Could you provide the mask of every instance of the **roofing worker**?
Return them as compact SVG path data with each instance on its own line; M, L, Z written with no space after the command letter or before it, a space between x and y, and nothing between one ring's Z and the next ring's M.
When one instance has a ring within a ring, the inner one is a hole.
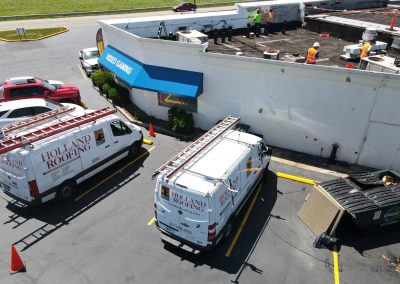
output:
M367 57L370 56L370 52L372 48L372 45L370 40L366 40L362 46L361 48L360 59L360 60L358 68L362 70L365 70L367 66L367 62L366 62L363 60L362 59Z
M366 41L362 46L361 48L361 52L360 57L361 59L369 56L370 54L370 52L372 48L371 42L370 41Z
M255 24L255 30L256 36L258 36L259 38L260 31L262 20L262 15L260 9L258 9L256 14L253 19L253 23Z
M307 53L306 62L308 64L315 64L318 57L318 50L320 46L321 45L317 42L316 41L313 45L313 47L309 48Z
M267 37L268 35L268 33L271 32L272 26L274 15L273 9L271 8L270 8L267 15L266 32Z

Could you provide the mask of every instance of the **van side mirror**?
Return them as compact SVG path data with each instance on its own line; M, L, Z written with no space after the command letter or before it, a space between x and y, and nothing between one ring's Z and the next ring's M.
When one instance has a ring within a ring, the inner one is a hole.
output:
M228 188L228 189L230 192L237 193L240 191L236 190L235 190L229 187Z
M263 150L262 155L263 156L267 156L265 155L271 156L272 154L272 149L268 147L266 150Z

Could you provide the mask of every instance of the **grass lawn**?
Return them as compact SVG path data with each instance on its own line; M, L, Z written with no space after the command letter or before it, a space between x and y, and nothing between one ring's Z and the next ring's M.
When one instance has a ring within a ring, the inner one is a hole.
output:
M24 36L19 37L16 32L16 30L6 31L0 31L0 38L2 39L15 41L24 40L36 40L43 37L47 37L58 33L67 31L68 29L64 27L57 27L53 28L33 29L26 29L25 32L26 37Z
M109 10L122 9L141 8L163 6L173 6L185 2L193 2L195 1L163 0L84 0L1 0L0 16L6 16L30 14L39 14L56 13L75 12L96 11ZM196 0L196 4L209 3L223 2L223 0Z

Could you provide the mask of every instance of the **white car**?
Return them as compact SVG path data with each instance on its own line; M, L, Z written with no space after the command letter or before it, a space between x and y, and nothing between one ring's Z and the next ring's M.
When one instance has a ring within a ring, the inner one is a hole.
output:
M0 126L2 126L36 115L58 108L62 106L67 106L76 109L69 114L73 115L77 115L80 113L84 112L84 108L75 104L65 103L60 104L48 101L44 99L24 99L7 102L0 102Z
M99 50L95 47L91 48L87 48L80 51L79 52L79 57L81 64L82 67L88 76L89 76L94 72L100 70L98 62L99 55L98 51Z

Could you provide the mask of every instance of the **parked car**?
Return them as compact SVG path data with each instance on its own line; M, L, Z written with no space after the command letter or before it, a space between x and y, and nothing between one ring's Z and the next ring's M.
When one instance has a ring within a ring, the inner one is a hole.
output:
M84 112L84 108L75 104L63 103L62 104L54 103L44 99L23 99L18 101L4 102L0 103L0 126L8 124L33 116L53 110L59 108L63 106L67 106L71 108L75 108L75 110L69 114L73 115L77 115Z
M89 77L94 72L100 70L100 68L98 62L99 55L98 50L95 46L91 48L87 48L80 51L79 52L79 58L83 69Z
M7 79L4 82L0 83L0 102L11 101L32 98L42 98L50 101L59 103L63 102L68 103L73 103L81 105L80 90L75 86L70 84L66 84L60 81L52 80L45 80L31 76L25 76L23 77L15 77Z
M187 11L195 11L197 9L197 5L196 5L192 3L183 3L177 6L174 6L172 7L172 11L176 12Z

